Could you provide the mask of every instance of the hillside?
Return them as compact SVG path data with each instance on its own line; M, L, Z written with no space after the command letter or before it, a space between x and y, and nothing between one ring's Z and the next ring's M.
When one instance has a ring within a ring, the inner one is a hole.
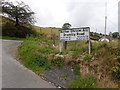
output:
M2 29L2 36L7 36L20 38L24 38L31 35L36 35L36 32L32 29L31 25L25 25L21 23L19 24L21 25L15 26L15 21L12 20L8 18L2 16L2 25L1 23Z
M58 30L62 29L60 28L56 28L48 27L50 28L46 27L42 27L33 25L32 26L20 23L21 26L24 26L21 30L18 30L20 29L15 27L15 25L14 27L15 21L12 20L3 16L2 17L2 24L1 22L0 27L2 25L3 30L2 28L3 31L3 36L10 36L17 37L22 37L19 35L20 36L10 35L5 32L11 32L11 31L9 31L11 27L12 30L12 34L13 34L15 30L16 32L17 33L18 32L19 34L22 30L23 29L25 31L24 29L24 27L27 27L25 29L27 29L29 30L28 31L32 31L30 30L29 29L33 29L31 30L36 31L34 32L33 33L38 32L36 33L45 34L47 37L52 38L52 37L55 33L56 36L58 36ZM93 40L98 40L102 37L104 36L101 34L96 33L92 32L90 32L90 38ZM5 26L5 27L9 27L9 30L8 30L4 32L4 28L5 30L7 29L3 27ZM30 33L31 35L32 32L27 32L29 33L28 34ZM22 36L25 37L25 36L26 35ZM9 26L8 24L9 22ZM17 29L17 31L16 30ZM4 34L5 33L5 35Z
M56 38L56 44L54 48L53 43L54 43L52 39L43 35L44 36L36 37L30 37L25 40L22 44L19 49L20 57L20 59L25 66L31 69L39 75L42 75L54 83L59 82L58 84L62 87L69 87L67 86L74 88L78 87L89 88L93 88L91 87L98 88L100 87L105 88L115 88L119 87L118 85L120 78L120 70L119 66L120 56L120 50L118 49L118 45L117 41L109 43L98 42L92 41L92 52L90 56L88 53L88 47L86 42L84 41L76 41L68 42L68 45L67 50L62 49L62 51L60 54L59 49L59 42ZM69 73L72 72L69 68L70 65L71 69L72 67L73 73ZM88 84L85 87L83 83ZM94 83L96 84L92 86L90 85ZM67 64L68 67L64 68ZM55 77L53 78L49 78L53 76ZM76 75L79 78L76 78L75 80ZM74 74L75 76L70 76ZM69 82L71 84L68 84L68 80ZM88 80L87 82L85 81ZM34 55L33 53L34 51ZM58 70L57 68L58 66ZM79 85L78 83L79 81Z
M28 31L32 31L32 30L38 33L47 34L51 34L49 36L54 34L58 35L58 30L60 30L60 28L49 28L41 27L33 25L32 26L30 25L20 23L20 27L19 27L18 28L14 26L15 22L15 21L12 20L3 16L1 16L2 18L2 24L1 22L0 26L2 26L3 36L10 36L15 37L22 37L22 36L22 35L20 36L21 35L17 36L14 34L17 33L15 34L19 33L20 34L23 30L25 31L22 33L23 34L25 34L24 32L27 32L25 33L31 34L33 33ZM24 37L26 36L24 35L23 36ZM18 29L20 28L20 30ZM13 33L10 33L11 32Z
M95 41L97 40L101 37L104 36L97 33L95 33L91 32L91 40L92 48L92 52L89 56L88 51L88 46L87 41L72 41L68 42L68 45L66 50L63 48L61 54L59 51L59 46L60 42L58 39L58 30L61 28L48 28L35 26L23 25L21 29L21 27L15 27L14 25L14 21L4 17L2 17L3 22L2 20L3 35L5 34L9 36L14 36L14 35L18 37L19 35L22 36L26 30L31 30L37 33L35 34L37 35L27 36L27 37L24 41L19 48L19 61L28 68L32 70L37 74L41 76L41 75L50 81L54 83L58 82L57 85L58 83L61 87L64 86L64 87L79 88L118 88L120 84L120 51L118 47L118 40L113 40L115 41L108 43ZM61 42L62 46L63 47L65 42ZM31 35L34 32L30 32ZM3 30L7 30L7 34L6 31ZM27 35L26 32L25 35ZM22 30L23 32L20 31Z

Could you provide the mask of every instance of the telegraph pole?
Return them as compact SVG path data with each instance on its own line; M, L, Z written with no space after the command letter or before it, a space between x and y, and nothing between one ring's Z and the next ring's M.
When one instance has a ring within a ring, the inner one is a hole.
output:
M105 5L105 38L106 36L107 24L107 0L106 0Z

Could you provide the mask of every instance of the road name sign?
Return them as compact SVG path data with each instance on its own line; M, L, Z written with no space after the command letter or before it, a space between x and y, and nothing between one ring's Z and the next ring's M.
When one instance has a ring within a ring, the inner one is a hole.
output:
M88 27L83 27L81 28L77 28L65 29L59 30L59 40L62 41L66 41L64 42L70 41L74 41L83 40L90 41L88 43L89 55L91 52L91 48L90 35L90 28ZM60 53L62 51L61 47L61 43L60 46Z
M85 27L81 28L77 28L65 29L59 30L59 40L62 41L71 41L84 40L89 40L90 38L90 28L88 27Z

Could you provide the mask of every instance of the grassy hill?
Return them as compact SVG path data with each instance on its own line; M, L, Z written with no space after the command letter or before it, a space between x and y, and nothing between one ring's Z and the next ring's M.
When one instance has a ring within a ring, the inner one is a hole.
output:
M58 30L62 29L60 28L53 28L41 27L33 25L34 30L35 30L40 33L49 34L54 34L58 35Z
M32 25L33 26L26 25L22 25L25 27L23 30L23 31L27 30L25 28L30 28L30 30L37 32L37 36L28 36L24 41L19 48L19 56L20 62L27 67L32 70L39 75L43 73L44 73L45 70L49 70L53 68L60 67L67 65L71 67L73 71L74 74L78 76L79 77L74 80L72 80L69 82L69 87L74 88L80 88L78 87L87 88L100 88L98 87L107 88L118 88L120 84L120 50L118 47L118 40L108 43L104 42L100 42L96 41L98 39L103 36L96 33L91 33L91 38L93 38L93 40L91 40L92 48L92 52L90 56L88 53L88 45L86 41L72 41L68 42L67 50L66 51L63 47L61 54L59 51L59 45L60 41L58 39L58 30L61 28L50 28L40 27ZM21 31L22 30L15 27L14 26L14 21L4 17L2 17L2 28L7 23L9 24L7 28L7 30L11 30L11 34L13 33L13 30ZM66 73L61 77L63 78L64 76L64 80L70 74L67 74ZM57 53L59 55L63 55L63 58L59 57L56 58ZM63 46L63 42L61 42L62 44ZM4 27L3 30L5 30ZM55 46L52 45L55 44Z
M22 44L19 49L20 59L25 66L31 69L37 73L38 74L44 73L45 70L48 70L57 66L60 67L66 65L72 66L74 74L80 76L74 80L70 82L70 87L73 88L79 87L88 88L95 88L99 87L108 88L117 88L119 84L118 85L120 78L120 54L120 50L118 49L118 45L117 41L109 43L107 43L92 41L92 52L90 56L88 53L88 46L86 42L87 41L76 41L68 42L68 46L67 50L62 49L62 53L59 52L59 42L60 41L56 40L56 45L57 46L53 47L53 40L50 38L46 37L43 35L44 36L34 37L28 37ZM63 58L55 58L56 56L56 54L62 55L65 57ZM85 81L87 85L86 87L85 85L81 83L85 83ZM96 84L92 86L91 86L94 82ZM88 76L90 75L91 77ZM87 83L86 80L88 81ZM79 81L79 85L78 83Z
M20 38L24 37L23 38L27 36L27 33L29 35L33 33L35 34L35 32L46 35L47 37L52 38L53 35L56 34L54 35L58 36L58 30L62 29L60 28L54 28L50 27L52 28L43 27L32 25L28 25L20 23L21 26L20 27L16 27L14 26L15 22L15 21L12 20L3 16L1 16L2 20L1 24L0 22L0 27L2 27L3 35L4 36L21 37ZM96 33L92 32L90 32L90 38L93 40L97 40L101 38L102 37L104 36L101 34ZM17 34L19 35L16 35Z
M50 37L52 37L50 36L54 34L58 35L58 30L60 30L60 28L50 28L40 27L33 25L28 25L20 23L20 26L16 27L13 25L15 25L15 21L12 20L3 16L1 16L2 20L2 23L0 23L0 27L2 27L3 36L19 37L22 38L23 36L23 38L27 36L27 33L29 35L33 33L34 35L35 33L36 32L41 34L45 34Z
M30 25L25 25L21 23L20 24L19 26L15 26L15 21L14 21L2 16L2 25L1 23L2 29L2 36L7 36L20 38L24 38L31 35L36 35L36 33L32 28Z

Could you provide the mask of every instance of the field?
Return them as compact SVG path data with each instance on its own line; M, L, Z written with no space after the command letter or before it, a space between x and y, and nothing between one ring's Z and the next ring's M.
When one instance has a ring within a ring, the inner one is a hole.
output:
M44 27L34 26L33 24L33 29L37 31L38 33L51 34L51 35L54 34L58 35L58 30L62 29L60 28L50 28Z

